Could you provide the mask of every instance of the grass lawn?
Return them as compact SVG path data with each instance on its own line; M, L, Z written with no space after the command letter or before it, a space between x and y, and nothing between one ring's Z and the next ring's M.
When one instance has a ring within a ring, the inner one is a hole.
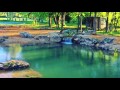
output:
M107 32L106 34L105 30L101 31L97 31L97 34L106 35L119 36L120 36L120 29L119 27L115 33L115 31Z

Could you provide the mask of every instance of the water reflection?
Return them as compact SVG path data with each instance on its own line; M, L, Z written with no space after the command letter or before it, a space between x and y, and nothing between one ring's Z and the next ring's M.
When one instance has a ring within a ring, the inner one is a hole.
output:
M8 51L9 51L8 54L8 59L21 59L22 57L22 53L21 55L22 51L22 46L21 48L20 44L11 44Z
M0 57L0 62L4 62L8 60L15 59L22 59L22 47L18 44L10 44L10 47L9 48L3 47L5 48L1 47L0 48L0 55L1 59Z
M120 57L118 57L119 55L117 57L113 55L110 55L106 53L99 50L95 50L87 47L83 47L72 45L62 45L64 46L50 49L44 49L37 47L36 49L32 47L29 49L33 50L28 52L24 51L23 57L30 63L32 68L33 68L39 72L41 72L44 76L45 77L94 77L92 78L99 77L119 77L120 70L117 69L120 68L119 63L120 65L120 60L119 62ZM32 57L27 57L30 56Z
M6 48L0 47L0 62L5 62L7 59L7 52Z

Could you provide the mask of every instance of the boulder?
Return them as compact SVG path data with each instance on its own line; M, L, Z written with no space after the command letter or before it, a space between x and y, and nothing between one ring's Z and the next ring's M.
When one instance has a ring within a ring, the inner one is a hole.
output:
M8 39L8 36L1 36L0 38L7 39Z
M98 39L90 38L87 37L87 38L80 36L75 36L72 38L72 42L76 44L84 45L89 46L96 46L96 43L97 45L100 41Z
M76 30L66 29L68 30L63 30L62 34L64 35L62 36L74 36L76 34Z
M114 40L114 38L105 38L99 43L102 44L112 44Z
M22 38L32 38L35 37L27 32L21 32L20 35Z
M55 43L60 42L61 42L63 37L63 35L58 32L52 32L54 33L49 33L48 36L50 40L50 42L57 42Z
M38 35L33 38L37 40L44 39L48 39L48 36L46 35Z
M113 50L112 47L113 49L113 44L114 38L105 38L101 41L100 42L98 46L99 49L106 50Z
M105 51L110 50L112 49L112 44L100 44L99 43L98 48L102 50L107 50Z
M0 38L0 43L2 43L6 40L4 38Z
M118 50L116 51L120 52L120 45L115 44L113 45L112 46L109 50L112 51Z
M7 38L8 40L8 36L0 36L0 43L3 43Z
M38 40L42 43L49 43L50 42L50 38L46 35L38 35L33 38L37 40Z
M16 70L28 68L30 66L29 63L25 62L26 61L15 60L11 60L3 63L0 63L0 70Z

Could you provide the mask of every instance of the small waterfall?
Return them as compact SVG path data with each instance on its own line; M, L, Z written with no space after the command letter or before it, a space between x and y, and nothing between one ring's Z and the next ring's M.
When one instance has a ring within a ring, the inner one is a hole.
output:
M72 42L72 38L70 37L64 37L62 41L63 44L74 44Z

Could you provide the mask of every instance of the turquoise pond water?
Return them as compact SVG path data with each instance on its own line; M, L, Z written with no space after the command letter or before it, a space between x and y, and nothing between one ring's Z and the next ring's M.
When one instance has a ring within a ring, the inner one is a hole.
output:
M109 55L99 50L94 50L92 49L74 45L61 45L57 47L46 47L34 46L20 47L22 46L15 44L17 45L12 45L8 48L9 47L0 47L0 62L4 62L4 61L12 59L18 59L28 61L26 62L30 63L32 69L41 73L44 78L119 78L120 76L120 55L116 54L112 55Z

